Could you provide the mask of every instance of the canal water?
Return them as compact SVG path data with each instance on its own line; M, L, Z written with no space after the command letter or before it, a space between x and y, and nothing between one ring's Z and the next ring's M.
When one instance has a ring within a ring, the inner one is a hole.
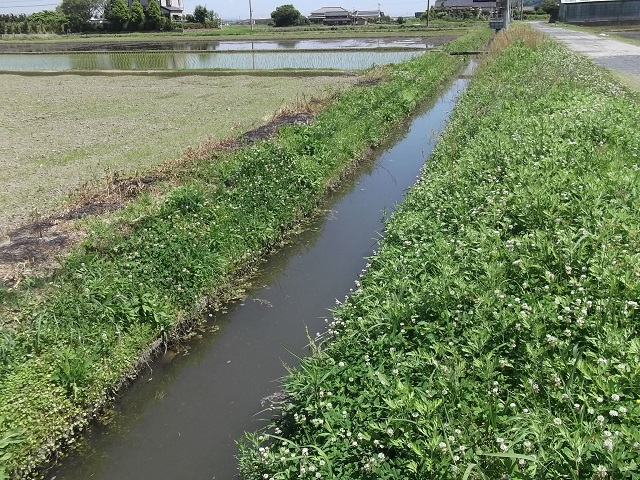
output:
M193 480L236 479L236 441L246 431L253 431L263 426L267 415L261 400L279 391L278 379L286 373L285 365L296 365L300 356L308 354L307 332L312 336L325 330L325 320L331 316L329 309L347 296L382 235L382 220L402 199L403 193L414 182L445 124L458 96L466 87L467 79L458 79L437 101L417 117L377 156L362 164L359 172L327 199L322 214L306 230L268 260L245 299L229 305L224 312L210 314L200 338L187 344L178 352L168 352L162 360L149 365L147 370L118 401L110 423L93 428L80 448L57 468L46 475L47 479L68 480L102 479L147 480L186 478Z

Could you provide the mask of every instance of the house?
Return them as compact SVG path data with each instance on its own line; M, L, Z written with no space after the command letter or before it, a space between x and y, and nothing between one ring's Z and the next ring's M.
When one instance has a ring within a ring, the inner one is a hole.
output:
M379 10L369 11L359 10L355 10L352 15L354 19L354 23L358 25L365 25L370 22L376 22L380 20L380 17L385 14Z
M640 23L640 0L560 0L558 18L560 22L575 24L629 24Z
M323 7L311 13L308 18L311 23L321 23L325 25L350 25L354 23L354 20L351 12L341 7Z
M183 19L184 15L184 0L139 0L144 10L146 11L150 1L157 1L160 7L163 16L168 18L174 21L179 21ZM128 7L130 8L134 0L128 0Z

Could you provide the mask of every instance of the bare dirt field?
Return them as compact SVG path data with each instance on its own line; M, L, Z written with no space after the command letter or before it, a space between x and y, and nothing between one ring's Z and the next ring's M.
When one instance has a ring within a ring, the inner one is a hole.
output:
M5 119L0 125L0 245L8 232L49 213L60 207L72 192L85 186L98 186L115 172L125 175L155 166L178 157L190 146L197 147L201 142L236 136L269 120L280 107L307 98L320 97L356 81L356 77L266 77L238 76L225 77L197 76L160 77L156 76L30 76L2 75L3 99L0 103L0 117Z

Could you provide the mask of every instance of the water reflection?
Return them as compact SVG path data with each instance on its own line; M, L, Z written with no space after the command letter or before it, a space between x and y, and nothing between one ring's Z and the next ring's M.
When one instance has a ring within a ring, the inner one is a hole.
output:
M285 69L320 69L359 70L378 65L400 62L421 54L424 51L348 51L326 52L262 52L256 49L251 52L218 53L208 52L193 53L189 52L143 52L81 53L59 53L43 55L31 54L0 54L0 70L11 71L61 71L78 70L82 71L101 70L182 70L205 69L244 69L248 70Z

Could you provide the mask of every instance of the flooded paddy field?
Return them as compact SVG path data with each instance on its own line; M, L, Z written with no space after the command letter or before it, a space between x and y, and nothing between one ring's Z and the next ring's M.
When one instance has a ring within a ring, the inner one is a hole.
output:
M202 51L206 52L225 51L270 50L323 50L393 48L413 48L417 49L434 48L455 39L456 35L441 35L443 36L399 38L392 37L370 38L322 39L241 40L222 40L200 39L162 41L144 40L99 41L89 42L78 41L56 42L0 42L0 53L7 53L16 52L23 53L82 52L97 51L101 52L120 51Z
M75 71L188 70L224 69L259 70L297 69L302 70L326 69L341 70L361 70L375 66L403 61L455 39L451 34L446 36L398 38L302 39L264 40L183 40L158 42L154 41L54 42L18 42L0 43L0 72Z
M216 53L206 52L195 53L185 52L126 52L62 53L40 54L29 53L21 54L0 54L0 71L21 72L53 71L166 70L238 69L249 70L295 69L299 70L318 69L351 70L363 70L374 66L400 62L424 53L416 49L401 51L342 51L328 52L324 51L312 52L308 51L294 52L261 51Z

